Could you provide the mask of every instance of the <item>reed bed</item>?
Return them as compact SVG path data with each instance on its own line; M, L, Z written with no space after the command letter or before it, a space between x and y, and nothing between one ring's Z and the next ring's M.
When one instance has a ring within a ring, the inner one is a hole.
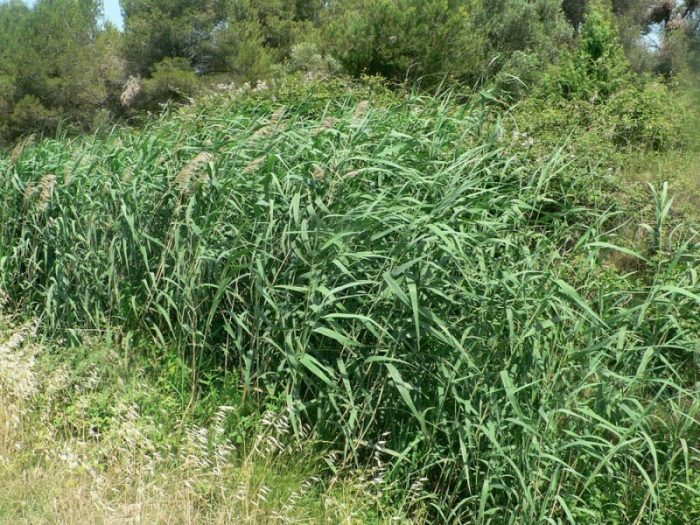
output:
M644 228L649 242L633 250L618 237L627 216L605 196L597 173L573 169L561 150L538 160L503 140L506 118L481 100L458 105L450 95L377 100L361 89L330 94L275 92L215 99L150 122L141 132L116 130L106 137L48 140L0 164L0 286L13 308L40 319L45 334L79 341L83 330L109 325L153 340L165 351L178 351L192 361L194 374L213 364L240 376L245 397L281 396L286 402L293 430L311 423L318 438L335 443L343 465L365 468L381 450L386 466L383 475L399 494L420 493L416 504L430 507L434 520L465 523L599 523L604 519L638 524L681 514L677 501L692 501L692 472L698 460L698 357L700 328L697 235L691 226L669 227L671 199L664 187L651 190L656 215ZM634 260L636 272L623 275L612 263L616 256ZM28 187L41 194L26 200Z

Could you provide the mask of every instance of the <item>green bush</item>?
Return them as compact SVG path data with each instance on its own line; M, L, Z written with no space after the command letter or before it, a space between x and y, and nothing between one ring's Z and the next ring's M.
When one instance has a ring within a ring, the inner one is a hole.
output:
M533 138L535 142L533 150L538 155L566 142L575 162L587 165L617 167L624 153L636 149L651 151L666 151L689 144L692 114L690 98L680 90L651 78L632 74L617 35L617 30L610 16L600 9L593 9L583 24L575 50L565 53L560 64L550 67L543 81L515 110L517 131Z
M487 78L494 77L497 86L511 96L520 97L541 82L542 71L552 64L558 63L561 53L571 45L573 29L562 12L560 0L482 0L479 7L475 12L474 30L485 35L486 60L487 68L483 74Z
M289 62L289 69L292 73L297 72L302 72L311 77L318 77L331 76L339 74L342 68L338 61L330 55L323 55L319 50L317 45L309 42L305 42L293 46L291 52Z
M566 145L566 151L572 153L575 162L589 166L617 167L627 153L634 151L664 152L689 146L694 141L693 124L694 112L691 100L684 93L660 83L639 79L623 86L604 101L574 100L553 97L546 93L536 94L523 101L514 109L515 125L508 129L532 138L532 153L538 156L559 146Z
M618 38L618 31L613 22L611 16L596 8L587 17L582 27L575 49L564 54L561 65L552 69L545 80L544 90L550 92L555 96L560 96L570 100L574 99L589 100L593 102L604 100L630 80L629 66Z
M647 149L655 151L665 151L688 144L690 137L685 136L690 124L687 119L691 118L690 108L682 93L674 92L665 85L657 82L648 82L643 85L636 83L611 95L610 99L601 112L601 119L607 119L616 145L623 147L642 146Z
M0 115L8 115L13 102L15 91L15 79L5 75L0 75Z
M327 14L327 20L323 26L325 46L332 56L337 57L349 73L358 76L362 74L379 74L393 80L420 79L428 83L438 83L446 79L466 80L476 78L479 74L483 59L483 35L474 30L471 3L448 0L353 0L339 4Z
M42 132L49 132L55 129L59 122L59 118L57 114L44 106L40 100L36 97L31 95L26 95L19 100L14 106L9 119L9 126L11 134L16 136L28 130L36 130Z
M187 59L181 58L166 58L155 65L151 77L143 81L144 105L148 107L155 107L158 103L169 100L184 101L196 95L200 89L200 80Z
M533 53L529 53L525 51L515 51L495 75L494 84L497 90L513 99L520 99L530 93L533 87L539 83L541 75L542 68L545 67L540 57Z
M10 115L14 100L15 89L14 84L14 79L10 77L0 75L0 145L9 138L8 122L6 116Z
M237 82L257 81L268 76L274 67L273 52L265 44L265 34L263 28L258 20L246 18L232 22L223 23L212 34L210 62L207 67L210 71L225 73Z
M98 2L91 0L38 0L29 7L20 2L0 3L0 127L5 128L0 139L11 143L20 135L34 131L52 133L61 123L81 131L91 130L95 113L116 108L116 97L123 74L123 61L120 57L121 47L121 33L112 27L98 27Z

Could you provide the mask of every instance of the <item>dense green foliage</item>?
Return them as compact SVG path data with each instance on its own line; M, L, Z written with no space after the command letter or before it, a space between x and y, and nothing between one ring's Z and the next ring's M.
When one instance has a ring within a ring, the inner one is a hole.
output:
M640 81L630 72L660 74L667 82L679 77L694 61L700 12L697 2L658 1L649 9L649 2L625 0L608 1L534 0L272 0L123 0L124 32L102 24L97 0L38 0L31 9L19 0L0 3L0 143L12 144L29 131L50 135L67 126L87 131L103 128L116 121L138 117L143 110L156 110L167 100L183 102L213 86L265 81L299 70L312 77L333 76L343 71L353 76L380 75L397 83L418 82L425 87L456 83L495 86L506 96L520 98L541 87L544 72L554 67L561 87L578 96L588 92L590 75L613 75L614 81L635 85ZM609 54L599 55L585 43L603 38ZM641 38L652 31L654 38Z
M233 370L244 399L281 399L298 424L313 423L318 435L338 448L344 463L364 467L378 454L389 465L383 474L399 492L417 489L437 520L456 522L532 523L549 519L582 523L621 522L688 523L698 516L692 469L697 469L698 371L696 357L700 332L697 234L687 227L672 228L667 188L654 188L649 197L655 211L635 248L619 237L625 212L610 200L599 172L571 164L560 150L533 156L529 147L502 138L512 118L485 98L459 104L451 97L396 96L374 81L359 87L325 81L307 86L298 83L201 99L196 105L151 122L142 132L116 131L108 136L44 142L0 161L0 285L12 308L40 318L46 333L79 338L84 329L116 325L127 340L148 336L165 352L181 351L203 393L217 388L207 372Z
M533 141L532 149L535 154L544 154L563 144L566 137L571 136L566 148L575 150L577 163L613 166L633 150L661 152L689 147L696 141L695 109L697 102L683 91L694 91L692 87L679 88L662 81L658 77L635 75L628 64L611 18L599 12L593 12L580 27L580 35L574 48L564 53L559 64L550 68L540 84L524 99L518 103L515 112L518 116L517 134Z
M32 10L19 1L14 1L0 4L0 126L0 140L11 139L28 131L53 132L65 118L81 129L87 130L101 123L115 106L116 96L123 80L124 65L119 48L120 34L113 28L97 29L98 2L92 1L59 0L38 2Z
M333 56L337 57L350 73L357 75L364 73L381 74L393 79L418 78L433 83L442 81L445 77L460 80L473 78L481 66L484 34L473 33L473 14L477 2L441 0L381 0L352 0L334 3L331 11L326 16L324 41Z

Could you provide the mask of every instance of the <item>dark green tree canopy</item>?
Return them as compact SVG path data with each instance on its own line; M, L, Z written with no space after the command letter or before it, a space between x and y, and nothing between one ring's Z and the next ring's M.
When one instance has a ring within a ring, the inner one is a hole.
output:
M0 5L0 86L5 86L0 92L0 137L12 138L29 130L51 131L63 120L82 129L89 129L113 107L114 93L123 80L123 61L121 57L119 35L113 27L100 28L101 3L96 0L38 0L33 8L28 8L19 0Z
M608 14L615 28L611 38L623 48L632 71L674 76L698 61L700 45L700 0L677 0L121 0L125 26L123 32L100 23L100 0L38 0L31 8L20 0L0 2L0 140L9 140L29 130L52 131L63 121L82 129L91 129L102 120L134 115L140 109L156 109L165 99L187 100L208 85L253 82L291 71L315 75L334 74L341 70L350 75L376 74L396 82L419 81L425 87L441 83L492 84L510 96L520 97L542 82L544 71L574 57L586 39L586 22L593 11ZM588 67L578 63L570 72ZM640 38L650 32L654 38Z

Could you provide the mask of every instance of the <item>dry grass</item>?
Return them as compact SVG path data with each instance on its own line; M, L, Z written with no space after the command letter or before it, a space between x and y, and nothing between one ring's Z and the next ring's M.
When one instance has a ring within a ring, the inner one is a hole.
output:
M36 135L32 134L21 140L16 144L11 153L11 164L15 164L19 159L27 148L33 144L35 140L35 136Z
M186 425L176 448L168 453L154 438L157 423L134 404L120 403L105 431L66 432L65 415L68 406L82 406L88 412L96 393L105 387L100 369L91 369L78 384L71 377L67 366L59 366L47 375L37 364L45 352L33 340L34 325L29 324L0 335L0 398L0 524L183 524L274 523L378 523L379 488L369 482L375 471L351 481L333 477L324 481L316 475L320 463L313 441L292 436L287 415L266 412L253 439L237 446L227 439L226 422L234 407L220 407L208 427Z
M355 110L354 116L354 120L356 123L361 121L365 118L368 113L370 108L370 104L368 100L364 100L359 102Z
M120 100L121 104L124 108L129 108L141 92L142 88L140 78L132 76L131 75L125 84L123 91L120 96Z
M696 151L692 150L683 153L677 152L672 155L659 156L641 154L636 158L630 159L622 175L623 181L639 185L644 193L648 193L645 186L650 183L656 186L661 182L668 181L670 192L674 199L674 208L676 212L695 222L700 222L700 167L700 158Z

